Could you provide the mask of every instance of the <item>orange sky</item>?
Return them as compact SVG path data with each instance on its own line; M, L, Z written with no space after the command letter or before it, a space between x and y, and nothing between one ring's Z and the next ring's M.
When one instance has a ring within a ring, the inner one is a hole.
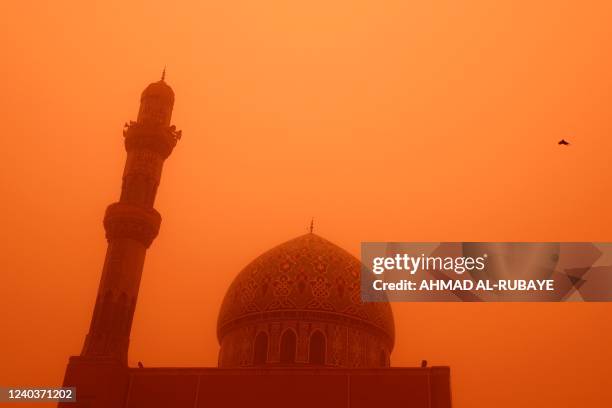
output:
M167 78L177 94L173 121L185 134L166 164L156 206L163 216L162 231L148 253L132 335L130 363L141 360L147 365L216 365L218 347L214 333L218 308L228 284L245 264L269 247L306 232L311 215L315 217L315 232L358 255L360 241L529 240L612 240L609 156L612 149L612 3L608 1L377 1L373 0L130 2L111 0L103 2L64 1L6 4L0 29L3 135L0 139L0 210L3 215L0 231L0 384L60 385L68 355L79 353L89 324L105 251L102 217L106 205L118 199L124 158L122 124L136 117L140 92L168 66ZM454 403L456 408L505 407L608 407L612 398L612 329L610 304L393 304L398 336L392 360L395 365L415 365L423 358L452 367ZM555 145L563 137L574 143L567 149Z

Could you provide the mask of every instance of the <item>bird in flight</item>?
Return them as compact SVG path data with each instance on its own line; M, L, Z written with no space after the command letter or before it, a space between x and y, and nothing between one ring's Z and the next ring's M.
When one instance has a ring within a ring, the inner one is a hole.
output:
M561 140L557 143L560 145L566 145L564 146L570 145L570 143L564 139Z

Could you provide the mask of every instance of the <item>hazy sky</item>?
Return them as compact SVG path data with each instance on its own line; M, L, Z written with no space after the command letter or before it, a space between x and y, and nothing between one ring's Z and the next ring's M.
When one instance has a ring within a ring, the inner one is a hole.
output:
M360 241L531 240L612 240L610 157L612 150L612 1L438 1L249 1L110 1L99 2L63 1L5 4L0 28L2 95L0 106L2 125L0 173L0 272L0 384L60 385L69 354L78 354L89 325L106 246L102 222L105 206L118 199L125 153L121 134L123 123L136 117L140 93L167 66L167 80L177 94L173 121L184 135L166 164L156 206L163 216L161 232L148 254L132 334L130 362L142 361L148 366L209 366L217 364L216 319L220 302L231 280L251 259L272 246L306 232L312 215L315 219L315 232L358 255ZM393 304L398 334L392 360L395 365L415 365L422 359L452 366L453 397L456 408L505 407L608 407L612 398L611 304ZM573 143L564 149L556 144L562 137Z

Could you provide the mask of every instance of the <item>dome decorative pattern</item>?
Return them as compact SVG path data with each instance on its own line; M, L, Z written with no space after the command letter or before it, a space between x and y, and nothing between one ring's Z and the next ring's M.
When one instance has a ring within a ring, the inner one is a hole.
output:
M365 348L368 342L372 361L381 361L381 350L387 360L394 343L394 324L391 308L387 302L365 303L360 300L360 282L361 264L356 258L341 248L311 232L284 243L266 252L254 260L241 271L229 288L220 310L217 332L221 346L220 365L224 355L229 358L228 349L249 351L248 337L254 338L262 329L271 335L271 349L274 343L273 337L289 327L298 334L298 359L300 342L307 343L309 339L300 337L300 330L307 327L311 330L318 327L328 341L329 361L333 358L334 351L339 355L344 353L342 365L357 366L369 364L348 364L350 339L354 337L358 339L353 348L364 344L363 349L351 358L367 359ZM248 365L249 355L242 357L241 365Z

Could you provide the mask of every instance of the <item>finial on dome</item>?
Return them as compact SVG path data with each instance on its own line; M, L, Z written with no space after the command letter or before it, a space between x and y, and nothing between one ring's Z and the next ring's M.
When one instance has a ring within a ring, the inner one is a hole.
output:
M309 229L311 234L313 233L314 225L314 216L311 220L310 226Z
M166 66L164 66L162 73L161 80L164 81L165 79L166 70Z

